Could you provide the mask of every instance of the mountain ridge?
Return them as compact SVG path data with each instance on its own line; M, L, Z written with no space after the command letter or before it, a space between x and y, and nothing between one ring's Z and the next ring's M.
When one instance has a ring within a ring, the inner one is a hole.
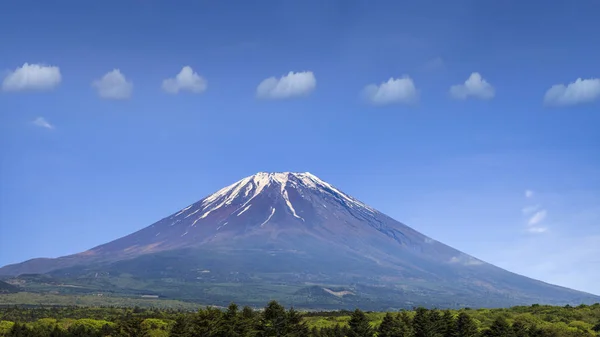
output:
M0 268L0 275L17 276L24 273L50 274L62 278L86 279L90 285L99 280L88 280L89 275L105 275L103 280L108 284L128 270L136 270L132 277L151 281L168 296L177 296L176 292L164 289L171 282L179 282L193 288L192 281L204 284L231 280L244 287L253 282L264 285L285 284L298 286L295 293L315 282L325 286L364 286L371 289L356 293L356 298L375 298L368 293L379 286L397 294L396 299L431 296L455 297L468 302L467 294L481 300L487 296L497 303L530 304L534 302L571 303L600 300L597 296L524 277L489 264L433 239L391 218L308 172L300 173L285 172L275 173L261 172L244 178L136 232L80 253L54 259L36 259ZM135 263L145 266L143 271ZM159 262L152 266L152 259Z

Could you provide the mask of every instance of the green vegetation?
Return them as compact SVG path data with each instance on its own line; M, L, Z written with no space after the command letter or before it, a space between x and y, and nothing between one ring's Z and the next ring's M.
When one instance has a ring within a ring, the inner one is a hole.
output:
M0 294L14 293L18 291L18 288L12 285L7 283L0 280Z
M247 307L239 308L235 303L224 309L204 308L194 311L178 309L107 307L37 307L7 306L0 309L0 336L83 337L99 337L103 336L122 337L144 336L163 337L173 336L180 337L202 336L207 337L255 337L278 336L301 337L511 337L591 337L600 336L600 304L561 307L536 305L515 307L506 309L478 309L444 310L417 308L411 311L387 312L340 311L326 312L300 312L291 308L287 310L277 302L271 301L261 311Z
M141 296L134 297L116 296L103 295L103 296L85 294L79 295L67 295L49 294L24 292L9 294L0 294L0 306L22 305L27 306L101 306L130 307L161 308L188 310L196 310L200 305L196 303L165 299L141 298Z

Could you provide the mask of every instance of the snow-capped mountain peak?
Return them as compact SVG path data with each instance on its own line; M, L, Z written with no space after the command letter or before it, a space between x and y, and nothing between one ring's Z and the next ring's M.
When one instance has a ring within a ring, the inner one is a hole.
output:
M303 221L305 220L298 214L289 196L289 189L295 189L301 196L305 195L305 191L309 190L313 193L318 193L331 196L336 199L344 203L349 207L363 210L373 213L374 209L344 193L333 186L314 175L308 172L299 173L289 172L260 172L250 176L246 177L230 185L225 187L203 199L198 203L190 205L176 213L173 217L177 217L184 214L188 217L194 215L201 219L205 218L222 207L228 206L236 202L243 201L235 212L241 211L238 215L248 210L252 202L266 190L272 191L275 186L280 196L283 199L288 210L294 217Z

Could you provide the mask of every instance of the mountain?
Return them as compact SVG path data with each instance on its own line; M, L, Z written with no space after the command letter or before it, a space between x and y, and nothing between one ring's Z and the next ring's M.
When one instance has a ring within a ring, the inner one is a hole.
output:
M0 275L16 278L44 273L44 287L33 281L21 282L37 289L59 289L63 292L111 292L121 294L151 294L169 298L178 298L219 305L234 301L243 304L261 304L272 298L300 307L321 308L352 308L358 305L371 310L406 307L417 305L455 307L459 306L488 307L538 303L559 304L599 303L600 297L520 276L487 263L430 238L370 207L310 173L259 173L245 178L139 231L81 253L54 259L35 259L0 268Z
M0 294L13 293L17 292L18 290L19 289L15 286L5 282L1 281L0 282Z

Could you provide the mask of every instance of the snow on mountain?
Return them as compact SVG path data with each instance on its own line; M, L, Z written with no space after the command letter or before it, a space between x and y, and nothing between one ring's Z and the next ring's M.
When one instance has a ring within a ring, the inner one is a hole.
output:
M444 251L448 263L453 257L456 261L461 254L393 220L310 173L269 173L261 172L236 182L138 232L88 251L88 255L103 254L131 255L192 246L215 245L230 245L233 239L240 246L268 244L287 244L282 241L284 237L295 237L295 244L309 244L299 239L300 235L306 241L333 242L345 249L354 249L365 252L369 251L394 250L391 246L401 245L410 251L428 252L434 254ZM427 242L427 248L422 247Z
M199 265L205 270L210 266L224 276L220 281L227 282L241 278L255 282L266 275L276 275L261 282L282 282L303 285L319 282L323 284L358 284L395 289L397 298L402 298L409 292L425 298L429 296L459 297L466 301L471 297L493 298L490 303L571 303L589 295L526 278L496 267L426 236L378 211L310 173L271 173L261 172L240 180L136 232L81 253L56 259L36 259L0 268L0 275L17 275L23 273L58 273L62 275L75 275L91 268L100 273L110 270L114 273L139 269L144 279L182 277L196 279L192 266ZM176 262L177 268L169 265Z

